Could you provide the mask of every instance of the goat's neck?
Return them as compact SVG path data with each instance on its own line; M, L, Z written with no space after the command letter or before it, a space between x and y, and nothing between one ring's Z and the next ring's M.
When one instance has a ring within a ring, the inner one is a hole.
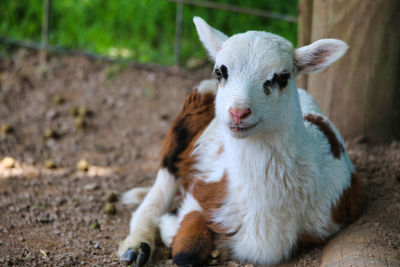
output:
M285 177L276 177L280 175L286 175L291 172L295 165L295 161L307 154L310 147L310 137L304 125L300 109L296 116L286 129L282 129L275 132L271 132L256 136L239 139L227 134L224 140L226 151L227 162L234 173L244 176L260 177L265 177L265 173L268 169L270 175L275 179L283 178Z

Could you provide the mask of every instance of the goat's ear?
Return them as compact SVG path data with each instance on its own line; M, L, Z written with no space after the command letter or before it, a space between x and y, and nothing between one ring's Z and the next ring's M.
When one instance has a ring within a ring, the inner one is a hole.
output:
M296 66L299 74L321 71L333 63L345 54L349 46L344 42L340 40L336 39L321 39L307 46L302 47L295 50Z
M221 49L222 45L228 37L223 33L213 28L209 25L202 19L199 17L194 17L193 20L194 23L201 41L206 49L207 49L209 54L213 60L215 60L217 52Z

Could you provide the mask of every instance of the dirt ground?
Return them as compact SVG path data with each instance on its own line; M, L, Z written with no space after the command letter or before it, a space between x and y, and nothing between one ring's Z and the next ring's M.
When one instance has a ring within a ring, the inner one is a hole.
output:
M196 83L208 75L209 69L190 73L171 70L167 71L152 71L90 60L86 58L52 55L46 64L40 64L39 56L32 52L21 50L8 59L0 59L0 125L7 123L12 127L12 132L0 135L0 160L10 156L15 159L14 168L6 168L0 163L0 266L114 266L120 264L115 254L118 243L127 235L130 216L135 207L123 205L117 201L115 215L107 215L104 209L107 195L111 192L118 194L136 186L152 185L159 162L159 149L164 136L185 98ZM367 182L367 201L363 214L347 231L354 229L371 229L375 231L374 238L365 242L361 246L400 250L400 142L392 141L382 145L374 145L360 137L347 143L350 156L359 173ZM300 250L286 266L318 266L321 262L322 246ZM170 265L171 261L168 249L161 247L155 254L154 265ZM85 107L90 112L85 117L86 127L81 128L82 122L72 116L75 107ZM82 158L89 162L88 172L77 171L76 164ZM55 160L56 169L47 169L44 162L49 159Z

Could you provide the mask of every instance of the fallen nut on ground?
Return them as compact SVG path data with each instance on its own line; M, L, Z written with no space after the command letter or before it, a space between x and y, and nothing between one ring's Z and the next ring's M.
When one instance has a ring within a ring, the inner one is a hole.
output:
M78 116L77 118L76 116L75 122L76 126L78 129L82 129L86 127L86 122L84 117L80 116Z
M118 198L117 199L117 195L113 192L109 192L106 196L105 198L107 202L112 203L112 202L116 202Z
M107 203L105 204L103 209L106 214L109 215L115 215L116 213L116 208L114 204L110 203Z
M53 99L53 103L57 105L60 104L61 104L65 101L64 97L58 94L54 95Z
M93 223L90 225L91 230L92 229L100 229L100 225L97 221Z
M86 106L81 106L80 108L79 106L78 113L81 117L85 117L85 116L89 115L90 111L89 110Z
M56 167L56 165L54 161L55 160L49 159L45 161L45 167L48 169L55 169Z
M44 138L48 139L52 138L56 138L57 136L57 132L54 130L50 128L46 128L43 133Z
M78 114L78 108L76 107L71 107L70 111L70 115L74 117L78 116L79 112Z
M4 168L14 168L15 166L15 160L11 157L5 157L1 162Z
M88 170L89 166L89 164L87 160L86 159L83 159L79 160L76 166L77 170L86 172Z
M12 130L12 129L11 125L7 123L3 123L0 128L0 133L3 135L9 134Z

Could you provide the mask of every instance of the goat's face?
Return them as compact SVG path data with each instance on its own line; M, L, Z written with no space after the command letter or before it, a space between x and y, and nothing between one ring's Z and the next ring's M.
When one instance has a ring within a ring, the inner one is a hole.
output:
M282 115L287 104L289 92L294 87L293 58L293 49L291 44L280 36L262 32L248 32L236 35L226 40L217 55L215 61L214 72L218 80L218 88L216 100L216 117L223 122L235 137L244 137L261 132L276 129L281 119L285 119Z
M278 130L290 120L291 113L296 112L295 106L298 101L297 88L295 80L297 73L317 71L326 67L342 56L347 49L347 45L342 41L330 39L318 41L311 45L294 50L290 42L283 38L274 34L264 32L252 31L235 35L229 38L224 34L211 27L200 18L193 18L201 40L215 62L214 73L218 81L218 89L216 99L216 116L225 126L234 137L243 138L252 135L262 134Z

